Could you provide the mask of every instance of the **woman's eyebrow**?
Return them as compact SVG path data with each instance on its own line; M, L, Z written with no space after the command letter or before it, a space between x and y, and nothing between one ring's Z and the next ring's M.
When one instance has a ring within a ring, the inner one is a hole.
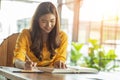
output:
M39 19L42 21L47 21L47 19ZM51 18L53 19L49 19L51 20L55 20L55 18Z

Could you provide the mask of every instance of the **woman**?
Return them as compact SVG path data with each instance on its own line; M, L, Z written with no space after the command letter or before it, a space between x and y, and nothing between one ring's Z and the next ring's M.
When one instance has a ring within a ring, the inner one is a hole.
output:
M66 53L68 43L67 36L64 32L59 30L60 26L59 17L55 6L50 2L42 2L38 7L36 10L32 19L31 25L30 29L24 29L20 34L17 40L16 45L14 52L14 58L13 60L15 67L22 68L29 70L31 70L36 66L60 68L66 68L66 64L65 64L67 53L67 51ZM26 57L27 55L30 59L30 60Z

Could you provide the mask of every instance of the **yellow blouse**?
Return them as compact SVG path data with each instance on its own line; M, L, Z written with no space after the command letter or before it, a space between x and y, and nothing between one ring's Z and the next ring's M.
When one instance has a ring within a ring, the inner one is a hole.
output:
M50 60L50 55L48 51L46 46L44 45L43 49L42 60L43 61L39 61L37 57L33 54L34 53L30 51L30 45L32 44L31 39L30 33L28 29L24 29L20 34L17 40L14 52L14 56L13 61L14 63L15 59L18 59L24 61L26 60L25 54L23 53L26 53L30 59L34 62L37 62L37 66L53 66L53 64L55 61L59 61L60 60L64 62L66 61L67 54L67 50L68 40L67 35L62 31L60 31L60 35L61 41L60 47L55 50L55 51L57 54L51 59Z

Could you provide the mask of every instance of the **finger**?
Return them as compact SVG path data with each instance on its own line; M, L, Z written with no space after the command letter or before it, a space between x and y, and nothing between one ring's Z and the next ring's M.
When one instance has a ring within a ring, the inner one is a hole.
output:
M63 68L64 67L64 63L61 61L60 60L59 67L59 68Z
M32 68L33 62L28 60L25 62L25 69L28 70L32 70Z
M33 67L36 67L37 63L33 62Z
M64 68L64 63L61 63L61 68Z
M59 69L63 68L63 62L62 61L58 61L57 64L57 68L61 68Z
M36 62L32 62L32 67L36 67L37 65L37 63Z
M55 62L54 64L54 68L59 68L59 62Z
M33 64L33 68L36 69L37 69L36 65L37 67L37 63L34 62Z
M63 68L65 68L63 69L67 68L66 64L65 63Z
M61 62L61 68L65 69L66 68L67 68L66 64L63 62Z
M64 69L65 67L64 63L60 63L63 65L60 67Z
M31 66L32 68L34 63L30 61L29 64L30 68Z
M67 68L67 65L65 63L65 68Z
M31 70L37 69L36 65L38 64L34 62L32 62L30 66Z
M26 63L30 65L34 62L27 60Z
M60 67L56 64L55 63L54 68L58 68Z
M59 68L61 69L63 64L62 63L61 61L59 64Z

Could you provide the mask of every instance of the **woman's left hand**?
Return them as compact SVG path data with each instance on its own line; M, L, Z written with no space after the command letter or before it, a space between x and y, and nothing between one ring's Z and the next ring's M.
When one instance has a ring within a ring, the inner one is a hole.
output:
M66 64L62 61L56 61L54 64L54 68L62 68L63 69L67 68Z

